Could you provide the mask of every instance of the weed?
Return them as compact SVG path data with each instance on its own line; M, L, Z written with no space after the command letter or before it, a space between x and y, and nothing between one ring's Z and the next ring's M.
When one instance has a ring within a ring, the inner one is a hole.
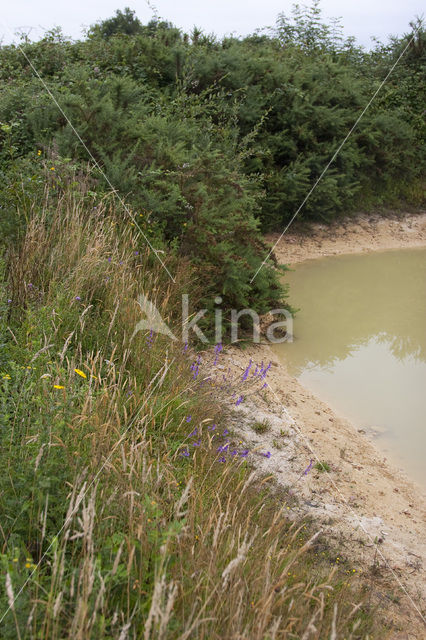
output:
M269 431L270 431L272 425L268 419L262 419L264 420L256 421L252 426L252 428L256 433L261 434L265 433Z

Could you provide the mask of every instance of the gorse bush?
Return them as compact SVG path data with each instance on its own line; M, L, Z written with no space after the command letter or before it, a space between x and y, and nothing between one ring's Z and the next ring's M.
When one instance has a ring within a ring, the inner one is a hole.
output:
M236 453L225 454L226 413L222 392L212 379L212 364L205 370L183 345L146 331L133 334L138 318L137 295L148 292L172 327L179 316L179 292L195 286L191 265L183 258L164 258L177 275L174 285L146 247L140 248L134 228L118 225L122 214L107 197L95 210L86 206L83 183L80 199L71 187L57 199L55 210L49 200L27 220L26 229L2 262L0 321L0 461L4 470L0 479L1 551L0 615L3 638L110 638L217 639L247 636L254 639L301 637L315 622L315 638L329 637L332 630L347 637L365 638L375 626L371 612L361 604L365 590L362 582L353 583L343 570L331 566L326 554L314 554L319 534L309 523L291 523L287 517L290 498L284 491L279 496L267 480L261 486L250 471L248 453L230 434Z
M293 215L407 43L411 35L377 46L370 54L355 45L353 39L344 39L339 22L326 23L316 2L309 8L295 7L292 18L281 13L274 29L259 35L219 40L195 30L189 37L169 23L155 19L145 25L128 9L92 27L84 39L72 42L55 29L38 42L23 41L20 49L13 45L0 48L0 117L3 147L0 157L0 181L7 198L2 206L10 234L17 211L25 218L19 185L26 184L31 195L38 174L31 165L38 148L49 165L70 162L83 171L95 160L109 181L92 166L91 172L98 194L114 189L138 215L148 217L160 250L164 242L195 262L208 285L202 304L212 308L212 295L222 295L225 308L248 305L263 313L285 295L269 259L255 280L251 281L267 253L258 229L281 229ZM424 93L424 28L418 22L414 38L397 67L299 213L299 219L327 221L356 208L422 202L424 165L421 152ZM47 87L61 105L61 112L47 92ZM87 148L81 144L73 129L79 133Z

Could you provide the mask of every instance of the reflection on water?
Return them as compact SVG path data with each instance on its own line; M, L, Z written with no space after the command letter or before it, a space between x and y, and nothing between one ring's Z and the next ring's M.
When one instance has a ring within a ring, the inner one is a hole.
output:
M426 466L424 462L426 438L426 249L410 249L349 256L342 256L311 261L296 265L294 273L287 274L286 279L290 284L290 303L300 309L294 320L294 342L274 346L276 353L284 359L290 372L306 386L353 421L358 426L381 433L377 443L381 447L412 476L426 485Z

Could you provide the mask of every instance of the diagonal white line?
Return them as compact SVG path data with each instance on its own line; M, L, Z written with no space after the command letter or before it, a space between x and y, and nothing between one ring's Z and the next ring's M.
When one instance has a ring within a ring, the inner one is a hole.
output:
M383 80L372 96L369 101L360 114L353 125L340 144L325 167L322 172L313 185L279 237L263 261L250 281L252 283L271 255L276 247L308 200L326 173L357 126L380 91L416 36L418 29L413 34L412 38L408 42L394 64L392 66Z
M359 525L375 548L400 587L407 597L424 624L426 624L426 619L423 615L402 583L379 548L377 544L375 545L374 540L364 526L358 515L348 502L346 498L337 485L332 477L330 477L330 482L342 499L344 503L355 518ZM299 436L301 437L311 453L318 463L322 463L319 458L310 441L298 426L286 408L282 403L276 392L268 385L267 389L271 392L279 403L284 413L291 419L292 425L296 430Z
M93 161L96 167L122 205L130 219L131 219L147 244L151 249L172 281L176 284L176 281L159 255L158 251L153 246L148 238L139 225L137 220L134 216L105 173L82 138L57 100L35 67L22 47L17 43L17 47L24 57L30 66L33 72L40 81L46 91L55 104L58 109L66 120L69 125L83 147ZM14 35L10 28L4 25L12 35Z

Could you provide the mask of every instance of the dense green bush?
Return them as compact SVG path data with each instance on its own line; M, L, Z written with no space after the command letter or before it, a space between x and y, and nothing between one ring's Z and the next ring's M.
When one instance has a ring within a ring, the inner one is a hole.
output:
M158 18L143 26L130 9L92 27L85 39L73 43L55 29L39 42L0 47L0 113L2 148L0 152L0 184L3 194L2 236L11 237L28 215L29 208L36 206L47 185L52 194L59 194L70 164L75 172L88 172L99 197L114 188L136 215L146 235L189 257L203 276L206 293L203 303L212 306L212 296L221 294L227 307L250 305L262 313L283 295L273 263L269 260L254 282L250 282L267 252L258 229L281 229L297 210L411 36L378 46L369 54L342 37L339 23L326 24L315 1L311 8L295 8L292 18L281 14L273 31L240 39L205 36L197 29L189 36ZM340 214L363 207L394 205L405 200L416 206L422 201L421 181L424 169L421 151L424 128L422 113L424 86L424 29L419 23L417 34L400 63L301 210L299 219L328 221ZM56 105L47 90L51 91L61 108ZM53 166L55 174L44 180ZM41 77L37 79L29 59Z

